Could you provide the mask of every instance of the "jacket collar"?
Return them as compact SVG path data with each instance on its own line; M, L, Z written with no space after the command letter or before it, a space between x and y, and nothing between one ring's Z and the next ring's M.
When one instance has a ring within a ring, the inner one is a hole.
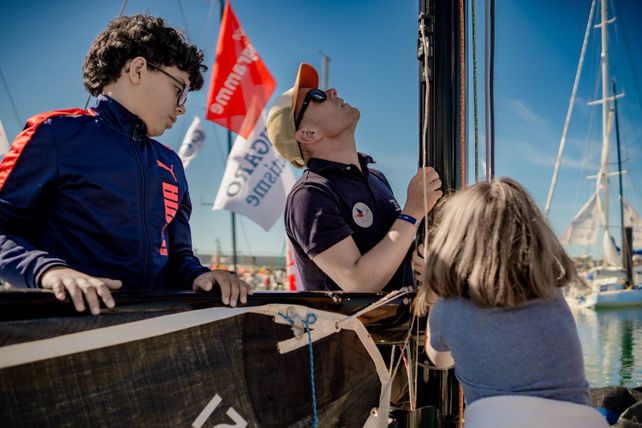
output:
M102 94L97 97L96 105L91 109L115 131L130 137L135 140L142 140L147 134L146 127L142 120L136 115L128 110L121 104L112 98Z

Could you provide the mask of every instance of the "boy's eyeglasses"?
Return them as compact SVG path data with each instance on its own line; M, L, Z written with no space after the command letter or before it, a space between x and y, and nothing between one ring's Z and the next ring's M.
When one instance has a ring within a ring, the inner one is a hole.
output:
M190 88L186 85L180 80L169 73L163 70L158 66L148 61L147 60L147 64L154 69L164 74L175 82L181 87L181 91L177 99L177 107L180 107L184 105L187 99L187 96Z
M327 94L323 90L319 89L312 89L306 94L303 103L295 121L295 129L298 129L304 113L310 101L313 101L319 103L324 102L327 98Z

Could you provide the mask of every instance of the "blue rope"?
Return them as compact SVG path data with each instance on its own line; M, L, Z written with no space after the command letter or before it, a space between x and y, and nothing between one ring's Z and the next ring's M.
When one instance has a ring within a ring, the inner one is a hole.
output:
M309 341L308 346L310 357L310 371L311 387L313 406L313 428L317 428L319 423L318 417L316 397L316 391L314 375L314 359L312 343L311 332L309 326L310 324L314 324L317 320L317 316L313 313L308 313L305 320L305 327L308 337ZM278 311L278 315L284 319L290 324L292 325L296 322L292 318Z
M294 320L288 316L280 312L278 312L278 316L279 315L284 319L291 325L295 324L294 323Z
M310 355L310 370L311 386L313 405L313 428L317 427L319 422L318 418L316 398L316 392L314 376L314 357L313 353L312 340L310 331L309 324L314 324L317 319L316 314L310 313L306 316L305 323L306 329L308 336L309 341L308 346L309 351Z

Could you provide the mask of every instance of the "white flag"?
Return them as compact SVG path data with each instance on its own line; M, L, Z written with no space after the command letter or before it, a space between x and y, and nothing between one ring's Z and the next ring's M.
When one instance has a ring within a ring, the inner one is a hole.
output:
M261 114L248 138L237 137L229 155L224 175L214 204L213 209L225 209L245 216L251 219L261 226L266 231L270 229L284 209L286 197L295 182L295 177L289 162L280 156L269 140L265 126L266 120L265 109Z
M581 209L575 217L560 239L560 242L566 244L578 244L583 245L595 243L598 236L598 229L600 217L596 201L597 194L595 192Z
M8 152L10 148L10 144L1 121L0 119L0 156L1 156Z
M195 116L189 128L179 149L178 154L182 162L184 168L187 168L192 159L196 156L203 146L205 138L205 134L200 120L198 116Z
M633 249L642 248L642 218L638 212L634 209L626 199L623 200L624 210L624 223L626 227L633 227Z

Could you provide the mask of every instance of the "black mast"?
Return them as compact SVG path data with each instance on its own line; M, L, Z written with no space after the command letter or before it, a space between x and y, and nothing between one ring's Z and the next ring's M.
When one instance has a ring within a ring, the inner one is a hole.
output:
M434 167L440 175L445 191L459 189L465 186L467 175L467 156L466 109L467 89L466 80L467 52L465 44L466 7L467 1L439 0L434 1L420 0L419 25L423 25L428 52L424 52L421 29L419 33L419 131L419 164ZM425 101L426 91L430 92L427 106Z
M419 0L418 60L419 70L419 166L433 166L441 177L444 193L465 187L467 178L467 125L466 120L467 82L467 54L466 43L467 21L467 0ZM427 381L418 381L416 418L424 419L430 406L439 409L437 427L458 427L461 423L463 398L452 368L447 371L429 371Z
M623 194L622 173L623 175L622 167L619 128L619 119L617 106L616 85L615 80L612 81L613 93L613 97L615 121L616 141L618 164L619 194L620 215L622 239L621 243L622 249L621 251L623 267L626 272L626 285L630 287L633 283L632 260L632 233L627 233L624 220L624 201Z

